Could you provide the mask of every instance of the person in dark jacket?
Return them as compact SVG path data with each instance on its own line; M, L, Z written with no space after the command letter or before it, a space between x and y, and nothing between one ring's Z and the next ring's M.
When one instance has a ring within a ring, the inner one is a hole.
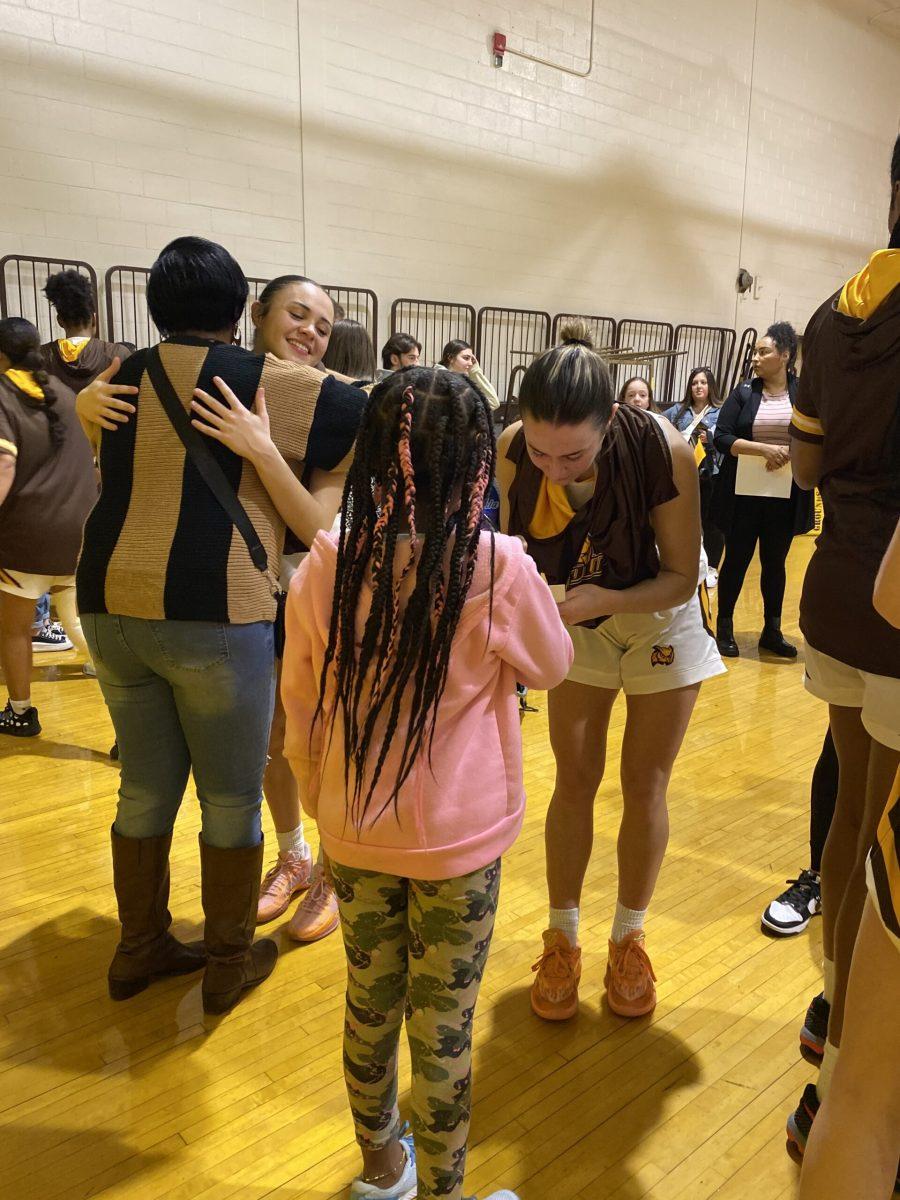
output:
M786 582L785 562L794 536L811 530L815 521L813 493L791 484L789 498L737 494L738 459L745 455L765 458L766 471L779 471L790 463L789 428L797 391L797 377L792 371L798 338L792 326L783 322L772 325L757 342L753 354L753 379L737 386L723 405L715 428L714 445L724 458L717 480L713 501L713 519L726 537L725 557L719 577L717 643L722 655L736 658L740 652L733 633L733 614L750 563L759 542L764 624L758 647L785 658L795 658L798 650L781 635L781 615Z

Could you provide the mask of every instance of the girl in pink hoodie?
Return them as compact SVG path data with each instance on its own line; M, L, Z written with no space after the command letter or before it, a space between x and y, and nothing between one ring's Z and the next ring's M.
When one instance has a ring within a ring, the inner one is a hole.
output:
M488 404L463 375L410 367L375 388L364 414L344 495L340 535L320 533L290 587L282 691L287 717L286 753L301 784L304 809L316 819L333 874L348 962L344 1063L347 1089L364 1165L350 1196L375 1200L461 1200L470 1110L472 1021L497 909L501 856L517 836L523 819L524 797L516 680L542 690L561 683L571 664L573 649L550 592L519 540L481 529L484 498L494 471L495 447ZM412 1060L412 1135L404 1136L397 1103L397 1057L404 1014Z

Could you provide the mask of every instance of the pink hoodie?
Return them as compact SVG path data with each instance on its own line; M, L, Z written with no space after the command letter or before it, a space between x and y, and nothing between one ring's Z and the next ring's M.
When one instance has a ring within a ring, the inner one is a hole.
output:
M440 879L463 875L488 865L509 847L521 829L525 801L516 681L538 689L553 688L566 677L573 658L572 644L549 589L517 538L495 535L493 619L489 630L490 534L483 534L472 584L453 643L447 682L439 707L430 767L426 751L420 754L400 792L396 812L392 805L375 818L393 788L406 731L402 714L360 834L350 822L344 776L343 725L339 709L331 739L318 722L310 745L310 728L316 705L331 616L337 549L336 535L320 533L292 582L287 605L287 636L281 690L287 717L285 752L299 781L304 810L316 819L325 852L339 864L411 878ZM363 629L372 595L365 589L357 616L357 634ZM335 709L333 683L326 694L326 723ZM366 765L368 771L378 759L377 730Z

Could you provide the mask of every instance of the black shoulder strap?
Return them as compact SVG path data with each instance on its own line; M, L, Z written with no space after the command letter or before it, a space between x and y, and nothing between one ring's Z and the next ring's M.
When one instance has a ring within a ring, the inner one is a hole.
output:
M162 363L158 345L147 350L145 361L147 372L157 396L194 465L245 541L254 566L264 574L268 571L267 553L249 517L203 436L193 426Z

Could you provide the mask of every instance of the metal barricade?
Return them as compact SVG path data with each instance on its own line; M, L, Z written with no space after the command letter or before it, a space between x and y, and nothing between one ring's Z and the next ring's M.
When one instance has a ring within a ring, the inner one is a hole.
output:
M146 299L146 292L149 269L125 265L114 265L105 272L105 296L107 323L107 335L111 341L128 343L142 349L159 341L159 333L149 314Z
M97 273L89 263L79 260L69 260L10 254L0 259L0 317L21 316L32 322L38 328L42 342L48 342L61 335L62 331L57 323L55 312L43 293L43 288L49 276L65 269L75 269L90 280L96 310L98 303Z
M519 419L520 413L518 403L519 388L527 366L519 365L511 371L506 395L499 416L501 428L505 429L513 422Z
M752 356L758 335L756 328L748 327L743 332L739 340L728 371L728 377L723 390L723 398L727 396L738 384L750 378L752 371Z
M733 354L736 332L731 328L683 324L676 327L674 338L674 349L687 352L671 360L661 392L657 398L661 408L678 402L683 398L691 371L698 367L707 367L712 371L721 394L726 382L726 375Z
M507 396L513 371L517 366L528 367L535 357L550 346L551 317L548 313L535 310L489 307L481 308L477 316L476 354L482 369L501 397Z
M671 323L627 318L619 321L617 329L616 350L629 354L629 361L617 363L614 374L615 388L619 390L627 379L636 375L646 377L656 392L664 384L669 367L670 353L673 349L674 329Z
M339 306L346 318L356 320L366 328L378 352L378 298L372 289L348 287L323 283L323 288L331 297L336 306Z
M590 329L595 349L600 352L610 349L616 345L617 322L614 318L601 316L570 313L557 313L553 320L551 339L551 345L557 345L560 339L560 330L564 324L574 321L583 321Z
M391 306L391 335L401 332L411 334L422 346L421 361L423 365L434 365L439 362L445 345L455 339L465 340L474 346L476 334L476 313L473 306L461 303L411 298L397 298Z

